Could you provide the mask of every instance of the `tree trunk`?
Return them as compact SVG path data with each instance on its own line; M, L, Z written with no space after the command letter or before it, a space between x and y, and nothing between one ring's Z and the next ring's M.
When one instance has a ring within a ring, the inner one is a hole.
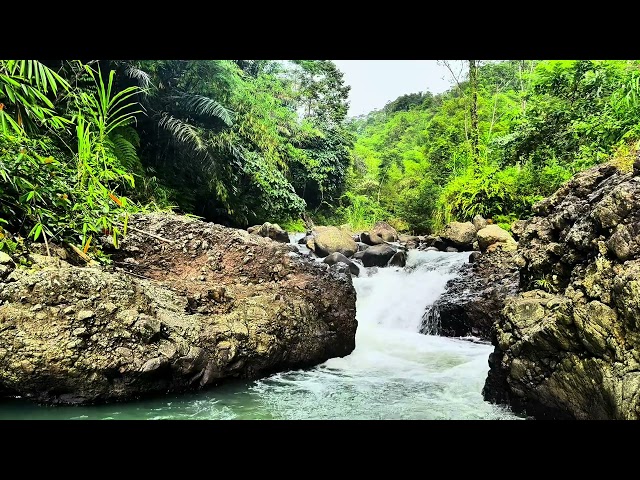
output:
M469 60L469 74L471 94L471 103L470 107L471 121L471 134L472 158L474 169L478 169L480 156L479 151L479 141L478 118L478 114L477 110L478 104L477 95L478 85L476 60Z

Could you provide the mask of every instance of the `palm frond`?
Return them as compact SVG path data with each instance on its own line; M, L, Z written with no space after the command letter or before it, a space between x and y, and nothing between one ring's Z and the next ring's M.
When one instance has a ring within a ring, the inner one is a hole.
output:
M150 87L151 83L151 78L149 74L134 65L127 63L125 67L125 75L136 80L138 84L145 92Z
M10 75L24 79L32 84L34 83L39 90L47 94L50 89L56 95L59 86L68 91L71 88L67 81L50 68L35 60L16 60L14 61L5 61L6 70Z
M114 69L110 71L106 85L99 68L97 72L87 65L85 65L86 70L96 84L97 90L97 96L87 98L94 110L94 116L104 134L108 134L117 128L130 124L136 120L135 114L144 113L142 109L132 110L133 108L142 107L139 103L134 101L126 102L140 92L140 88L136 86L126 88L112 95L115 73Z
M190 124L174 117L162 111L161 117L158 123L161 127L165 129L179 142L190 145L196 150L201 151L205 150L205 143L197 129Z
M218 102L208 97L196 94L181 93L179 96L173 97L183 101L188 109L192 109L199 114L221 119L227 126L231 126L233 122L232 116L233 112Z

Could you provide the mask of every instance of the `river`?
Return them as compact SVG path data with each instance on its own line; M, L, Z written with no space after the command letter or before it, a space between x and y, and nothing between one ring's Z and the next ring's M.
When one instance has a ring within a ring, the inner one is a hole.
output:
M488 369L487 358L494 347L480 342L419 334L424 309L440 296L448 280L455 278L458 267L468 259L468 253L425 252L410 250L405 268L362 269L361 275L352 279L357 292L357 321L356 348L348 357L331 359L315 368L281 373L256 381L236 381L196 393L172 394L134 402L94 406L42 406L19 399L5 400L0 403L0 419L519 419L509 409L484 402L481 393Z

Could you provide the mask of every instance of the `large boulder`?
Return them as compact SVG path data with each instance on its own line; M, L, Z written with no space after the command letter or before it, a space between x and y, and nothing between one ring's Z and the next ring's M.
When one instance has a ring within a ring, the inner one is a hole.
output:
M640 230L640 177L622 173L610 165L601 165L580 173L551 196L534 205L535 216L527 221L519 239L518 255L524 263L520 271L521 293L506 300L504 309L495 326L492 342L496 348L489 361L490 370L482 392L487 401L509 404L513 409L538 418L607 419L640 419L640 278L640 250L637 243Z
M488 224L487 220L479 214L475 216L474 217L472 221L472 222L477 231L478 231L486 227Z
M381 238L386 242L394 242L398 240L398 234L396 230L386 222L381 221L376 223L370 233L377 235Z
M338 252L349 258L358 251L357 245L348 231L332 226L323 226L317 227L313 230L313 244L310 248L320 257L325 257L331 253Z
M385 243L385 241L378 234L374 233L366 232L362 232L360 235L360 240L364 243L371 246L378 245Z
M254 233L266 238L270 238L275 241L283 243L289 243L290 239L288 233L284 230L277 224L273 224L268 222L264 222L258 229L248 233Z
M373 246L365 250L361 258L362 263L366 267L371 267L375 266L380 267L385 267L397 251L392 246L385 243L385 244Z
M473 223L469 222L450 222L439 235L447 244L447 246L451 246L463 251L468 251L472 249L472 245L476 238L476 229Z
M504 243L507 249L515 250L517 248L517 244L509 232L494 224L495 225L488 225L477 232L477 236L479 247L481 251L486 251L488 247L497 243Z
M285 245L242 231L176 215L155 214L131 216L129 233L121 242L119 250L112 252L113 266L105 268L73 266L65 262L37 262L32 269L16 268L0 286L0 391L43 402L76 404L127 400L149 394L198 389L232 378L257 378L277 371L310 367L333 357L347 356L355 347L355 294L350 275L342 274L318 262L308 262Z

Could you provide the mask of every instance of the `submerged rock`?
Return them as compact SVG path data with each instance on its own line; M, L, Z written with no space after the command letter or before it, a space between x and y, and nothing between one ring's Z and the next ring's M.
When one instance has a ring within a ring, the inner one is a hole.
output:
M155 214L132 216L128 225L133 227L113 254L114 268L76 267L62 261L57 265L43 263L31 269L17 268L0 285L0 391L7 395L17 395L42 402L75 404L126 400L154 393L198 389L231 378L257 378L276 371L313 366L330 358L348 355L355 347L355 293L350 276L290 254L288 246L242 231L175 215Z

